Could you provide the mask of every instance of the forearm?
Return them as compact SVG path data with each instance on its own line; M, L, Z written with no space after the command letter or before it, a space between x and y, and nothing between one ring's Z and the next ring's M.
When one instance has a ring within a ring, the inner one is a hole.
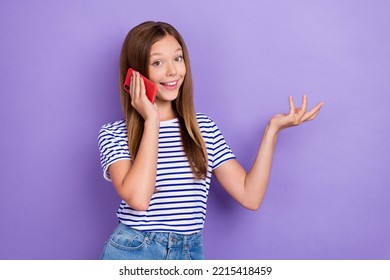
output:
M265 195L269 180L271 172L273 157L278 134L277 130L269 125L267 125L256 157L254 163L252 167L245 177L244 188L245 195L246 199L246 203L247 207L253 209L257 209L260 205Z
M136 157L132 162L131 168L128 171L122 183L122 187L126 197L126 202L134 208L140 208L137 210L146 210L149 206L150 200L155 190L155 186L157 170L158 148L159 127L159 123L151 122L145 122L144 126L144 130L139 149Z
M227 192L238 202L246 208L254 210L258 209L265 195L270 176L276 142L279 131L286 128L299 125L303 122L313 120L318 114L323 104L322 102L318 104L310 111L306 113L306 96L303 96L302 108L296 108L291 96L289 97L290 105L290 110L289 114L275 114L270 120L266 128L255 160L252 167L248 173L243 168L236 160L231 160L219 167L213 171L218 180Z

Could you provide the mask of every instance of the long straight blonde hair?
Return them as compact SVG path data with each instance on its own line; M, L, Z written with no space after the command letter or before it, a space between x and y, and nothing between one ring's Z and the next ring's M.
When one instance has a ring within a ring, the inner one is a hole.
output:
M201 134L196 117L193 100L193 85L188 51L183 39L177 30L169 24L162 22L156 22L148 21L142 23L130 30L126 37L122 47L120 58L120 85L122 109L123 109L127 127L129 149L133 161L136 157L139 149L144 127L144 121L142 117L131 105L131 97L123 88L124 81L128 68L132 67L146 77L149 77L149 65L150 53L152 45L167 35L173 36L182 47L184 61L186 68L186 75L179 91L178 97L171 103L175 114L179 121L181 137L183 148L193 172L196 178L205 178L207 175L208 161L205 143Z

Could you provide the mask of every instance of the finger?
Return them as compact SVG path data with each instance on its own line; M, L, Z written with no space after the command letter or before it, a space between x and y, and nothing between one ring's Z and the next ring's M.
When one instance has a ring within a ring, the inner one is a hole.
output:
M303 119L303 121L306 121L314 119L318 114L319 113L321 108L323 104L324 103L320 103L316 105L313 109L306 113Z
M310 119L314 119L314 117L316 117L319 113L321 109L324 104L325 103L321 102L315 107L316 110L312 118Z
M131 99L134 100L135 84L135 72L133 72L131 77L130 84L130 91Z
M137 99L139 96L140 89L139 74L140 73L136 72L135 77L135 93Z
M140 85L140 95L142 96L146 96L146 90L145 83L143 79L143 78L140 77L139 81Z
M320 112L320 110L316 110L318 111L314 112L315 113L311 115L304 121L310 121L314 119Z
M290 116L294 116L295 114L295 107L292 96L289 96L290 111L289 114Z
M138 100L140 96L140 76L139 72L135 72L134 81L134 98Z
M301 121L306 112L307 108L307 95L304 95L302 99L302 105L298 114L297 115L298 120Z
M312 114L313 114L320 110L323 105L323 103L321 102L317 104L310 112Z

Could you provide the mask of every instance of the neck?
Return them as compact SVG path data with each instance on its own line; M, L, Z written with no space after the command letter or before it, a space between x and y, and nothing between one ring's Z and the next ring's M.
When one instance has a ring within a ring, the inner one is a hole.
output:
M158 108L159 113L160 121L164 121L169 120L176 118L172 105L172 102L170 101L163 101L156 99L156 102L155 102Z

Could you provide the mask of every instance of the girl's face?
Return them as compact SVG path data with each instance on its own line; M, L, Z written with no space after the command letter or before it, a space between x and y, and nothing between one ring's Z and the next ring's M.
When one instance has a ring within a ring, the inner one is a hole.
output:
M183 52L181 47L177 40L173 36L167 35L152 45L151 50L149 64L149 79L157 85L157 94L156 99L162 101L172 101L176 99L186 74L186 68L183 57Z

